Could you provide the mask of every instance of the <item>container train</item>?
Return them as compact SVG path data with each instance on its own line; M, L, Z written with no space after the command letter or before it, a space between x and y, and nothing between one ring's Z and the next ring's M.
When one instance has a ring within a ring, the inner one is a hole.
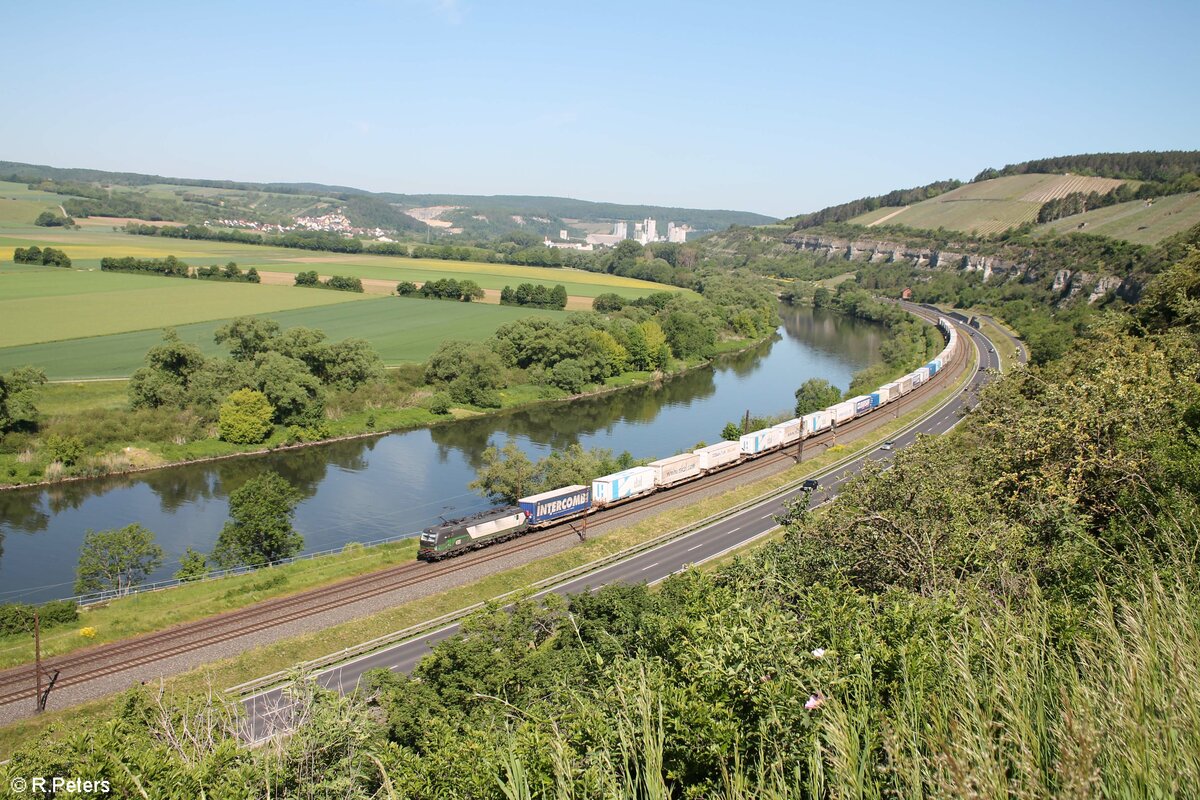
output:
M929 363L871 393L849 398L828 408L742 435L738 440L722 442L594 479L590 484L568 486L519 499L517 505L494 509L426 528L420 536L418 559L434 561L507 540L531 531L574 520L617 504L625 503L770 453L827 431L896 401L930 380L949 363L960 343L954 324L942 316L936 322L948 339L944 350Z

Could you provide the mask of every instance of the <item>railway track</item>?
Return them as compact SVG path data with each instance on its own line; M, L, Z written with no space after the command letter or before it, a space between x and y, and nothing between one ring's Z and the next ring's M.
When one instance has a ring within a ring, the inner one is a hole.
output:
M256 633L313 615L330 611L441 577L461 568L487 563L542 546L549 542L578 535L574 524L568 523L525 535L512 541L432 564L414 561L289 596L267 600L245 608L122 641L43 660L43 671L59 672L55 690L72 687ZM590 526L610 526L628 518L743 479L758 472L767 472L784 463L795 463L798 448L789 447L635 501L595 513L589 517ZM957 352L949 365L923 386L888 406L893 419L925 402L928 396L955 380L969 359L966 345ZM810 458L833 445L837 437L855 437L888 419L888 410L859 417L835 429L804 440L804 449ZM31 664L0 672L0 706L34 700L35 675Z

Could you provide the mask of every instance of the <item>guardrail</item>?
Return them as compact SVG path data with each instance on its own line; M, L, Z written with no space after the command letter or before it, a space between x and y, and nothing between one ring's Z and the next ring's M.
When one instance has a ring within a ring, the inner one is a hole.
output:
M441 629L491 605L524 596L536 597L550 591L555 587L642 552L648 551L726 518L770 501L797 489L814 474L818 477L825 477L858 459L870 445L868 441L865 447L855 450L836 462L814 473L801 477L728 508L646 541L528 585L440 616L288 668L226 689L226 693L239 695L256 694L284 683L297 671L309 673L322 672L348 661ZM964 390L972 371L968 369L947 397L891 436L903 435L944 409ZM977 362L969 357L968 366Z

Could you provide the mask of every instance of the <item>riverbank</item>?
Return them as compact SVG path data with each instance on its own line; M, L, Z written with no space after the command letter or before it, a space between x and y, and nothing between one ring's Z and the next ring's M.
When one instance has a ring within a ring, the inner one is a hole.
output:
M573 395L552 387L521 383L499 391L500 407L486 408L462 404L450 407L446 414L437 414L425 407L433 393L430 389L413 387L406 398L410 405L391 407L379 405L346 412L334 405L325 424L330 435L308 441L296 441L286 427L279 425L262 445L237 446L212 436L187 442L135 439L85 457L74 475L66 468L55 468L53 461L44 468L54 476L33 480L16 480L21 468L33 462L36 453L31 447L14 453L0 453L0 492L129 475L248 456L258 456L450 424L460 419L496 415L543 405L592 398L637 387L656 385L700 368L710 366L723 357L745 353L776 339L777 333L757 339L732 339L719 342L712 358L684 361L674 360L669 369L652 372L627 372L607 379L604 384ZM55 384L54 408L65 414L78 415L136 413L126 408L115 408L113 394L92 383L79 383L79 399L64 387L75 384ZM209 433L215 433L215 425L209 425Z

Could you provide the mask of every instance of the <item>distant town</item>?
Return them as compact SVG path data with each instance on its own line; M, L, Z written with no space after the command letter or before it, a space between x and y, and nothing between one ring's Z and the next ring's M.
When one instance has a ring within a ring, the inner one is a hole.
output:
M598 246L614 246L624 240L631 238L643 245L654 242L684 243L692 230L689 226L668 222L665 238L657 233L657 221L652 218L647 218L641 222L634 223L634 235L630 238L628 222L618 221L613 223L612 232L608 234L588 234L583 241L572 240L567 230L560 230L558 239L545 238L543 244L548 247L589 251Z

